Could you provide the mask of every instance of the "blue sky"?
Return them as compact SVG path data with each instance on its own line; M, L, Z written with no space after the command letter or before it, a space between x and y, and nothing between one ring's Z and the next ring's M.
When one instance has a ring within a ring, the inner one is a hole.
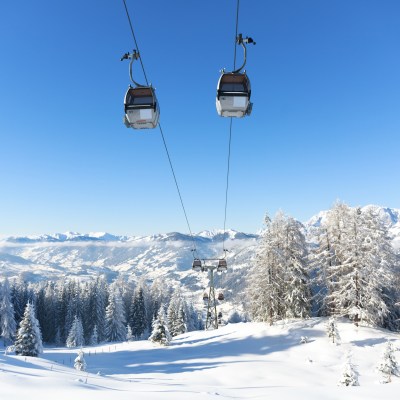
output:
M47 0L29 1L3 3L0 8L1 62L0 87L0 234L30 234L72 231L106 231L117 234L145 235L159 232L188 231L159 130L135 131L122 125L124 94L129 83L128 62L120 62L119 58L134 47L122 1L96 0L59 2ZM398 176L400 168L400 23L400 2L396 0L286 0L264 1L240 0L239 32L254 38L258 45L249 47L247 71L252 83L253 112L250 117L233 121L231 168L227 220L227 228L251 232L261 229L265 212L273 215L279 209L303 222L339 199L353 206L373 203L390 207L400 207ZM236 0L174 1L155 0L151 2L127 1L149 82L156 87L161 109L161 122L193 232L223 227L229 119L218 117L215 108L215 89L221 67L232 68L233 60ZM144 81L138 64L135 77ZM243 55L238 47L238 62Z

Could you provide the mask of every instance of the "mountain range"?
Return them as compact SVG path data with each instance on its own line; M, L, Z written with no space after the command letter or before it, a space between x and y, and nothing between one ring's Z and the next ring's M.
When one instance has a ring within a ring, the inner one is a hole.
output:
M135 282L143 279L148 282L158 278L171 285L180 285L187 294L199 298L201 293L208 285L208 277L206 273L194 273L191 268L194 257L202 259L214 259L210 263L224 256L224 247L228 250L226 256L229 272L216 276L216 285L230 289L226 294L227 302L236 303L244 300L240 294L244 287L244 282L252 263L252 259L260 234L239 232L231 230L227 230L224 241L224 232L220 230L201 232L192 236L176 232L139 237L129 236L119 236L102 232L95 232L84 234L73 232L4 238L0 242L0 265L2 276L11 278L19 276L28 281L55 280L64 277L75 277L86 279L102 274L106 275L109 281L120 275ZM387 208L369 205L364 208L374 207L388 228L395 246L400 248L400 209ZM328 211L322 211L303 224L307 240L312 241L315 230L326 217Z

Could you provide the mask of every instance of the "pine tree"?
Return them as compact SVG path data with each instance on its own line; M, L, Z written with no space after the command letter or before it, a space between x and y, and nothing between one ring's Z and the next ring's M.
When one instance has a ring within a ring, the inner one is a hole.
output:
M56 293L57 303L55 308L56 318L56 325L58 333L57 340L61 343L65 343L69 332L66 328L65 324L67 312L67 289L65 279L62 279L57 285L57 295Z
M156 278L151 285L147 303L147 322L150 333L152 329L152 324L155 318L157 317L161 304L168 304L172 294L173 290L168 284L159 278Z
M149 338L150 341L166 346L168 346L171 340L171 336L168 329L167 319L165 314L164 305L161 306L157 315L157 318L154 319L152 326L152 332Z
M129 324L128 324L126 328L126 339L127 341L131 341L135 338L134 337L132 333L132 330Z
M144 297L144 291L141 285L135 292L130 313L130 325L132 329L132 334L136 339L140 339L143 335L147 327L146 313Z
M320 271L324 277L326 296L324 302L324 307L328 314L334 314L349 317L357 326L361 320L370 325L384 326L394 307L394 253L387 230L379 216L373 208L362 209L358 208L353 209L342 203L337 203L329 212L322 228L325 232L325 242L329 244L330 255L322 257L324 253L321 249L317 251L316 259L322 262L320 266Z
M23 318L24 313L26 305L28 302L28 293L27 284L20 277L14 281L11 290L11 295L13 304L15 319L17 326L19 326L20 322Z
M309 318L311 311L311 300L312 296L310 279L308 271L308 253L306 241L302 232L303 226L297 221L291 217L286 217L285 224L285 237L283 244L284 256L286 260L286 271L284 278L286 285L284 294L285 312L285 318Z
M189 303L187 306L186 313L186 321L187 331L192 331L199 330L200 328L199 314L195 309L193 303Z
M336 321L334 317L330 317L332 318L329 318L326 329L327 329L327 333L328 337L332 339L332 343L334 343L339 344L340 340L340 335L338 330L337 327Z
M41 329L42 333L43 341L46 343L50 343L55 341L56 331L56 311L55 307L56 303L56 300L54 296L54 284L51 282L46 282L45 286L40 288L36 296L36 312Z
M187 332L187 326L186 322L187 318L185 308L186 310L186 304L184 300L182 298L182 300L179 304L178 310L176 323L175 326L175 331L177 335L183 334L183 333Z
M359 385L358 378L358 374L353 363L351 361L350 355L347 355L347 360L344 366L343 374L341 378L338 383L339 386L357 386Z
M61 336L61 331L59 327L58 327L56 331L54 342L57 346L61 346L63 343Z
M126 330L125 326L126 322L124 311L124 308L122 300L121 295L118 289L115 285L110 285L109 302L106 309L106 337L108 341L124 341L126 337Z
M187 305L185 301L179 288L176 288L173 294L170 302L168 307L167 314L168 328L171 335L173 337L186 332L187 330Z
M321 316L329 316L335 314L335 305L333 300L332 293L334 290L334 272L337 265L337 260L334 249L331 243L331 234L326 227L324 223L320 223L322 224L316 229L317 245L313 247L310 256L310 260L311 268L315 271L313 282L316 291L315 298L315 304L317 308L317 314Z
M15 343L15 351L17 355L37 357L43 351L42 342L42 338L40 329L38 321L35 315L35 309L33 303L27 303L24 314L19 327Z
M97 331L97 327L98 326L94 325L93 329L89 342L90 345L93 346L97 345L99 343Z
M250 308L254 319L260 321L267 321L271 324L278 319L289 318L304 318L309 317L311 310L311 298L310 279L308 273L308 265L307 248L305 238L301 231L302 225L279 211L272 222L267 216L265 220L266 228L260 239L250 280Z
M81 306L82 308L81 313L82 323L84 335L84 339L85 343L90 343L91 335L93 331L94 326L93 322L91 318L91 296L93 292L93 282L84 282L81 291Z
M65 328L68 335L70 331L76 317L80 319L82 325L82 317L81 313L82 307L80 287L78 280L71 280L67 286L67 307L65 321ZM83 331L83 324L82 326L82 333Z
M15 336L16 332L16 322L14 316L14 310L11 297L11 291L8 279L6 278L3 283L0 293L0 333L3 338L4 344L5 345L13 340Z
M277 272L279 265L279 260L280 256L275 238L276 238L275 232L278 228L276 223L273 224L268 215L265 218L266 228L261 235L255 256L254 265L250 278L249 284L250 304L250 310L254 320L268 322L272 325L274 321L283 318L281 305L282 291L281 282Z
M105 314L108 301L108 286L106 280L104 276L99 276L96 280L94 287L94 292L91 298L91 303L90 307L91 313L90 317L93 322L93 325L97 325L97 329L99 342L105 341L107 337L106 328L106 316Z
M381 375L380 383L391 383L391 376L393 375L397 376L399 373L399 369L398 364L395 358L393 345L391 341L387 341L381 360L377 367L377 368Z
M84 353L82 349L80 349L77 354L78 354L74 361L74 368L77 370L81 371L85 371L86 369L86 362L84 357Z
M81 320L78 316L75 316L74 320L70 329L66 342L66 346L70 348L83 346L84 344L84 337L83 328Z

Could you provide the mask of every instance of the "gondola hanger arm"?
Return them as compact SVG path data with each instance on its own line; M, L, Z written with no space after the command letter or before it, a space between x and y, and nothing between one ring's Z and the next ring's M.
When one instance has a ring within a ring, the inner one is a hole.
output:
M241 67L231 72L234 73L238 73L245 67L247 60L247 51L246 44L251 44L255 45L257 43L250 37L243 38L243 37L241 33L237 35L236 42L239 45L241 45L244 51L244 59L243 63Z
M130 59L129 70L130 81L131 79L132 83L134 83L136 87L145 87L145 85L142 85L137 82L133 79L132 70L132 66L134 61L140 59L140 55L138 51L134 50L133 51L132 53L126 53L122 56L120 60L122 61L126 59Z

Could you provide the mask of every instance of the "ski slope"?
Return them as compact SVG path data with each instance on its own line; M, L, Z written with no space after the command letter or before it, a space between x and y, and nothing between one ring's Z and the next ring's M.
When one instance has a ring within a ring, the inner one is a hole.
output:
M260 323L231 324L214 331L200 331L187 333L176 337L169 347L160 347L146 341L116 343L84 348L87 372L76 371L72 365L78 349L56 348L46 348L40 359L0 353L0 399L20 400L28 398L86 399L150 399L259 399L319 399L398 399L400 390L400 378L395 376L390 384L379 384L380 376L376 369L387 340L392 340L396 349L400 347L400 338L395 334L386 330L355 326L344 320L337 323L341 338L341 345L333 345L325 333L326 319L315 318L304 321L282 322L272 326ZM342 374L344 362L349 351L357 368L360 387L342 387L336 385ZM308 338L308 343L300 343L302 335ZM396 350L396 356L400 362L400 351Z

